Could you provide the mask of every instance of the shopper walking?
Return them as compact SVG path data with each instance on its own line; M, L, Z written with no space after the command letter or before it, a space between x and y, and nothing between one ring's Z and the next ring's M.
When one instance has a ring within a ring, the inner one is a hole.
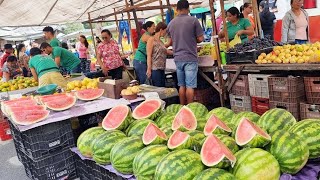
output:
M81 61L80 67L81 65L81 72L86 73L90 72L90 65L91 61L87 59L91 58L90 57L89 48L89 44L85 36L80 34L79 41L76 45L76 49L79 54L79 57Z
M172 43L173 47L174 60L176 65L176 70L178 82L180 103L185 104L193 102L194 98L194 90L197 86L198 59L197 56L197 43L204 41L204 33L201 26L199 22L196 18L189 16L189 2L186 0L179 0L177 6L178 16L171 21L168 26L168 34L171 39L170 42Z
M308 13L303 9L302 8L303 4L303 0L292 0L290 1L291 5L291 10L289 10L286 14L283 19L282 26L282 42L285 43L306 44L309 40L309 20Z
M261 27L263 31L264 37L266 37L272 40L274 40L274 25L276 21L276 18L274 13L270 12L269 6L267 2L267 1L263 0L265 1L261 1L259 5L259 9L260 13L259 14L261 23Z
M25 44L19 44L17 48L18 54L18 63L20 67L21 69L22 67L23 72L23 76L25 77L29 77L31 74L30 70L28 65L29 57L26 53L26 48Z

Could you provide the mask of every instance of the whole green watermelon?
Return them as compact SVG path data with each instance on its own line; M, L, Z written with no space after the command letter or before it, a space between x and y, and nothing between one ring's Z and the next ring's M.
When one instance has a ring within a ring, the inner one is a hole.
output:
M187 105L187 107L191 109L192 113L193 112L197 119L200 118L205 117L208 113L208 109L203 104L196 102L194 102Z
M105 132L105 130L101 127L94 127L89 129L88 129L81 134L78 138L77 141L77 147L82 155L86 157L90 157L91 158L93 154L92 151L92 142L101 134Z
M172 104L168 106L167 106L165 111L167 112L165 113L176 114L177 114L183 106L184 105L176 104Z
M197 118L197 126L196 130L202 131L202 133L204 129L207 122L207 119L204 117L200 118Z
M156 167L162 158L169 153L167 146L161 145L153 145L145 148L140 151L139 152L134 159L133 164L133 172L135 176L138 180L141 179L153 179L155 173Z
M234 126L238 126L238 125L242 118L244 118L244 117L249 119L251 121L255 123L257 123L260 117L261 116L253 112L244 111L234 115L232 119L232 124L236 125Z
M294 116L289 112L283 109L278 108L274 108L274 109L269 110L262 115L258 121L258 126L267 131L267 133L271 135L277 131L279 130L288 129L292 126L297 122Z
M112 131L107 131L97 137L95 141L92 144L93 159L96 163L104 165L105 164L110 164L110 152L114 145L118 142L122 141L126 136L122 131L116 130L110 130Z
M235 155L237 159L236 163L232 170L233 173L237 180L256 180L260 179L271 180L278 180L280 177L280 168L279 164L273 155L270 154L270 153L259 148L246 148L237 152Z
M147 127L150 122L155 123L154 121L147 119L144 119L140 120L136 120L132 123L129 126L127 130L126 129L127 135L128 137L135 136L142 136L146 127Z
M294 133L296 134L302 139L306 142L309 149L309 159L312 159L320 157L320 120L318 119L306 119L308 120L303 120L297 123L293 126L291 127L289 131Z
M174 120L175 116L174 114L173 114L168 113L164 114L158 118L155 122L159 127L160 128L170 127L171 128L173 120Z
M191 180L197 175L202 172L205 168L201 161L200 155L197 153L191 150L184 149L182 150L177 150L170 153L163 157L159 163L156 168L154 180L177 180L179 179L184 180Z
M236 114L231 110L227 108L223 107L218 107L220 108L216 108L212 110L207 114L206 119L209 119L212 114L213 114L219 118L221 120L229 125L230 124L231 124L233 116Z
M210 168L203 171L195 177L194 178L193 180L235 180L235 179L234 175L222 169L214 168Z
M304 167L308 160L309 154L309 150L307 145L303 139L302 139L297 135L293 133L289 132L285 130L281 130L283 131L279 131L275 132L273 136L270 144L269 151L277 160L279 163L281 172L286 173L292 174L296 174L299 171Z
M141 150L145 147L141 139L141 137L135 136L131 137L126 138L119 142L115 144L110 153L110 155L111 163L114 169L123 174L132 174L133 172L133 161L135 157L139 152Z

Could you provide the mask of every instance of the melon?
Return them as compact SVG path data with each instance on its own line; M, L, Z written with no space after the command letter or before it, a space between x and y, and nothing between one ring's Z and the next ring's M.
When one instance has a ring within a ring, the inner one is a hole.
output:
M54 111L63 111L69 109L75 105L76 101L76 97L72 96L68 96L61 98L57 98L55 99L44 103L48 109L50 109Z
M138 120L143 119L148 119L155 120L160 114L161 116L162 100L158 99L150 99L145 101L140 104L133 110L132 117Z
M198 119L199 118L206 116L208 113L208 109L202 104L197 102L194 102L190 103L186 106L191 109L191 110L195 115Z
M107 113L102 122L102 127L106 130L123 130L127 128L127 127L131 122L131 112L130 108L126 105L119 105L114 107Z
M167 144L168 148L172 150L187 149L192 149L193 147L193 142L191 137L188 133L179 131L180 130L176 130L170 137Z
M125 132L128 137L135 136L139 136L140 138L143 134L145 129L149 124L150 123L154 123L154 121L147 119L140 119L142 120L137 120L133 121L126 130Z
M204 165L209 166L207 167L212 167L218 165L220 162L229 161L229 163L230 161L232 168L236 161L236 158L226 145L218 138L214 135L212 134L208 136L202 146L200 156L201 154L201 159Z
M66 94L54 94L52 95L47 95L39 96L35 97L35 100L40 104L45 104L47 102L58 99L59 98L64 98L69 96L73 96L72 95Z
M169 127L171 128L173 120L174 120L175 114L167 113L164 114L157 118L157 120L155 121L157 125L161 128Z
M22 105L8 106L6 108L6 112L7 112L9 116L11 116L13 112L17 112L21 111L20 112L28 110L46 110L46 106L42 105L30 105L20 104Z
M18 110L16 111L12 111L11 118L16 124L23 125L30 125L41 121L46 119L49 115L50 111L46 110Z
M213 133L216 134L228 134L232 132L232 130L222 121L216 116L213 113L208 120L204 128L204 134L207 136Z
M194 114L187 106L183 106L177 114L174 119L172 125L172 130L179 130L177 129L184 131L195 130L197 127L197 120Z
M204 118L197 118L197 126L196 130L202 131L202 133L204 129L207 122L207 119L203 117Z
M7 108L13 106L21 106L23 104L25 106L33 106L37 105L37 102L34 100L30 98L20 98L18 99L6 101L1 102L1 110L6 116L10 116L9 115Z
M147 127L145 129L142 138L144 144L146 145L150 145L161 144L167 140L167 135L153 123L149 123Z
M183 105L177 104L172 104L168 106L167 106L165 111L167 112L165 113L176 114L180 111L179 110L183 107Z
M218 117L218 118L226 123L231 123L232 121L232 119L235 114L233 111L227 108L223 107L218 107L220 108L216 108L212 110L206 115L206 119L210 119L208 118L213 114Z
M90 101L95 100L101 97L104 93L104 89L83 89L85 90L80 90L76 91L76 93L75 94L78 99L85 101Z
M265 131L260 128L255 124L248 119L247 118L243 118L240 122L237 128L235 136L236 143L240 146L255 147L263 147L268 144L271 140L271 137Z
M85 157L91 158L93 155L93 150L94 146L93 142L95 142L98 137L102 134L106 132L105 131L102 127L95 127L88 129L81 133L77 140L77 147L82 155Z

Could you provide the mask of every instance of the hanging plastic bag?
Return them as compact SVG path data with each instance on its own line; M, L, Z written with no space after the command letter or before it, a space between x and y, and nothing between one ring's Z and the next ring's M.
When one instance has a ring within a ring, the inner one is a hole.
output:
M243 43L242 42L240 36L236 35L235 36L234 38L231 42L230 40L229 46L232 47L233 47L237 44Z

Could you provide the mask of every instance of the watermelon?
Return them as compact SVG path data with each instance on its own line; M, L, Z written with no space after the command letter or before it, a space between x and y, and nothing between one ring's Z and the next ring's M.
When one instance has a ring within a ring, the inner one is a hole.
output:
M231 121L233 125L234 124L237 127L240 122L244 117L255 123L257 123L260 117L261 116L253 112L249 112L245 111L234 115Z
M181 149L183 150L177 150L170 153L161 159L156 168L154 179L157 180L179 180L177 179L186 180L191 180L205 169L204 165L201 163L201 159L199 154L191 150L185 149Z
M55 94L51 95L47 95L39 96L35 97L35 99L39 104L43 104L43 105L47 102L54 101L54 100L62 98L63 100L63 98L67 98L69 96L73 96L70 94Z
M190 135L193 143L194 147L193 147L196 152L200 153L202 145L202 143L206 137L203 133L203 132L196 130L194 130L192 131L185 132Z
M202 131L202 133L204 129L207 122L207 119L205 118L198 118L197 121L197 126L196 130Z
M132 136L134 137L129 137L115 144L110 153L110 155L111 163L114 169L123 174L132 174L133 172L133 161L136 156L139 152L141 150L145 147L140 137L136 136Z
M171 128L172 127L163 127L165 128L161 128L160 127L161 131L165 133L167 137L171 136L173 132Z
M204 130L204 134L207 136L213 133L214 134L230 134L232 131L227 125L216 116L213 113L208 120L205 126Z
M128 137L135 136L142 136L146 127L150 124L148 123L154 123L154 121L146 119L140 119L142 120L137 120L133 121L133 123L129 125L129 126L126 131L126 133Z
M183 106L184 105L176 104L172 104L168 106L167 106L165 111L167 112L165 113L173 114L177 114Z
M168 148L164 145L151 145L141 150L136 156L133 161L133 172L135 176L138 180L141 179L153 179L155 174L156 168L161 159L169 153L169 152Z
M271 138L265 131L260 128L255 124L248 119L247 118L243 118L240 122L237 128L235 136L236 143L240 146L253 147L263 147L267 145L271 140Z
M201 159L204 165L211 167L222 166L220 163L228 162L229 164L229 161L232 167L235 162L236 162L236 158L233 154L231 150L218 138L215 135L211 134L206 139L201 149Z
M131 112L130 108L126 105L119 105L114 107L107 113L102 122L102 127L106 130L113 130L117 129L118 130L122 130L126 129L131 122L132 121Z
M193 102L191 103L190 103L186 106L192 111L196 117L197 118L205 117L208 113L208 109L202 104L197 102Z
M234 112L231 110L227 108L223 107L218 107L220 108L216 108L212 110L207 114L206 119L209 119L212 114L213 114L219 118L221 120L228 124L231 123L233 116L234 116Z
M320 156L320 132L320 120L318 119L305 119L307 120L303 120L297 123L290 128L289 131L294 133L298 135L299 137L305 141L309 149L309 159L319 158Z
M234 175L222 169L214 168L210 168L203 171L195 177L194 178L193 180L235 180L235 179Z
M296 123L296 120L294 116L289 112L283 109L277 108L269 110L262 115L258 121L258 123L257 123L261 128L265 130L271 135L278 130L288 129Z
M144 144L147 145L151 145L160 144L164 143L167 139L167 135L153 123L150 122L146 128L145 129L142 138Z
M304 141L304 139L302 139L297 135L293 133L284 130L280 131L276 131L272 137L272 140L270 144L269 152L276 158L279 163L281 172L285 173L294 174L295 174L302 169L307 162L309 155L309 150L307 145Z
M167 144L168 148L172 150L187 149L192 149L193 147L193 141L191 137L188 133L179 131L180 130L176 130L170 137Z
M12 106L7 106L6 111L9 113L7 114L11 116L13 112L22 112L28 110L46 110L46 106L42 105L28 105L22 104L20 105L14 106L10 105Z
M195 130L197 126L197 122L196 118L194 114L187 106L183 106L176 116L175 117L172 124L172 130L178 130L178 129L183 131L187 130L185 131L191 130Z
M86 101L90 101L95 100L101 97L104 93L104 89L85 89L83 90L79 90L75 92L76 97L81 100Z
M138 120L143 119L149 119L154 120L161 115L162 107L162 100L158 99L148 99L150 100L146 100L140 104L133 110L132 117Z
M126 138L126 135L122 132L118 130L109 130L111 131L106 131L98 136L92 143L92 147L93 159L96 163L104 165L106 164L110 164L111 163L110 158L110 152L113 147L116 143L121 141Z
M76 97L72 96L66 96L62 98L57 98L54 100L49 101L44 103L48 109L50 109L54 111L63 111L69 109L75 105L76 101Z
M27 106L36 106L37 104L37 103L34 99L28 98L20 98L18 99L6 101L2 101L1 104L1 110L6 116L10 116L9 112L6 111L8 111L7 108L15 106L22 106L20 105Z
M92 149L93 146L92 145L93 141L101 134L105 132L105 130L101 127L95 127L88 129L82 133L81 134L78 138L77 141L77 147L82 155L85 157L87 157L91 158L93 154Z
M280 168L278 163L276 159L270 153L259 148L246 148L239 151L235 154L237 161L232 171L237 180L256 180L260 179L271 180L278 180L280 177Z
M173 121L175 116L174 114L173 114L168 113L164 114L158 118L155 122L157 123L160 128L169 127L171 128L172 124Z
M23 125L29 125L45 120L49 115L50 111L46 110L22 110L21 109L14 111L15 110L11 110L11 116L12 122L13 120L16 124Z

